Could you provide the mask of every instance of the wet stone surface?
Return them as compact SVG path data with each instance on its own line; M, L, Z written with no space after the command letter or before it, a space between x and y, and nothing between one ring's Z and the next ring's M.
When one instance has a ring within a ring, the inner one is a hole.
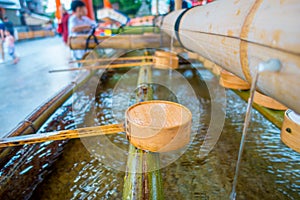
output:
M49 70L57 68L67 68L69 53L68 48L63 43L61 38L48 38L24 41L16 43L16 51L20 58L20 62L15 65L8 61L0 64L0 137L4 135L12 129L19 123L37 107L39 106L65 86L72 81L72 73L58 73L52 74L48 73Z

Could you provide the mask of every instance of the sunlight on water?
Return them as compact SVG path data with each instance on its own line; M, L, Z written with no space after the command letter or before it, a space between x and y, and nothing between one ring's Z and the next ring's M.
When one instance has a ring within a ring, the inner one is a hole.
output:
M80 140L71 140L65 145L61 143L43 143L34 147L29 145L20 150L7 167L25 165L16 173L25 172L16 178L13 170L5 171L4 167L0 170L1 176L5 174L5 182L1 188L1 192L10 192L15 198L22 197L23 192L27 193L27 199L36 186L28 183L36 180L43 181L35 190L31 199L121 199L124 177L124 173L107 167L87 151ZM217 144L207 157L198 157L199 151L210 123L210 111L211 101L206 96L204 84L194 82L202 78L191 70L183 70L182 74L188 79L199 92L199 97L202 107L200 122L201 126L199 132L186 153L169 166L161 170L164 184L165 199L227 199L231 192L237 155L239 147L243 125L243 120L246 110L246 103L230 90L226 91L227 101L225 126ZM252 115L241 163L237 188L237 199L299 199L300 191L300 155L284 145L280 139L280 130L267 120L254 109ZM71 128L87 122L95 124L110 124L115 122L112 116L111 99L114 85L122 73L117 71L98 87L97 96L90 95L91 91L78 91L74 99L79 103L82 112L78 112L76 118L68 114L58 118L64 125ZM108 135L109 140L121 148L128 149L128 142L124 134ZM48 159L54 159L50 156L49 145L51 145L53 155L60 152L64 145L64 151L51 168L47 167L52 164ZM203 77L218 85L218 81L203 70ZM57 120L47 122L65 129ZM89 118L90 113L94 110L98 118ZM45 171L41 170L44 166L50 173L47 177ZM96 105L90 105L91 99L96 99ZM59 112L68 112L65 108ZM25 175L28 181L23 180ZM27 168L34 165L34 168ZM10 180L10 176L15 178Z

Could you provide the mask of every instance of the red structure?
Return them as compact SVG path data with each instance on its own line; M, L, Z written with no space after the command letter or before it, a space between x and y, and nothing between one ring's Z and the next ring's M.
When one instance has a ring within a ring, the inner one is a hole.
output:
M91 0L83 0L83 2L85 2L88 12L87 16L92 19L95 20L95 17L93 7L93 1Z
M104 8L112 8L112 6L109 0L103 0Z
M61 4L60 0L56 0L56 11L55 15L59 23L61 23L62 14L61 11Z
M208 3L215 1L213 0L193 0L192 2L192 6L204 5Z

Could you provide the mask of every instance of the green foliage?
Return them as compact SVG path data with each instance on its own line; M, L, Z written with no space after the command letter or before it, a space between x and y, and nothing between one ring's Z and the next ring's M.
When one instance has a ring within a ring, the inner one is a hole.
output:
M99 8L103 7L103 0L93 0L93 6L97 8Z
M120 11L128 15L135 15L136 13L139 9L142 3L142 0L111 0L109 1L113 4L114 3L118 3L120 8Z

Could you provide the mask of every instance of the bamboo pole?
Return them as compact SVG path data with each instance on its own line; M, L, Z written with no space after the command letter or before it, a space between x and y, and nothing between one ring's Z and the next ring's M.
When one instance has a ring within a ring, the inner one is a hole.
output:
M153 65L153 62L133 62L133 63L115 64L109 65L91 66L87 67L73 68L64 69L50 70L49 73L62 72L72 71L87 70L105 69L118 68L129 67L140 66L144 66Z
M146 152L137 148L130 144L128 157L127 164L127 170L124 179L123 196L123 200L144 199L164 199L163 194L163 186L161 174L159 168L159 164L160 162L158 153ZM141 87L142 84L151 82L152 76L151 67L141 67L139 73L138 82L138 86ZM136 98L136 102L143 101L152 100L153 96L153 92L151 88L141 88L142 90L147 92L146 95L140 95L145 92L139 93L138 91Z
M138 35L127 35L123 34L125 35L119 35L111 37L109 36L97 36L97 38L100 44L98 45L91 40L88 46L89 49L100 48L104 48L127 49L133 49L150 48L154 48L169 47L170 45L170 37L164 34L160 34ZM86 42L88 35L82 35L80 36L73 36L69 38L69 46L71 50L85 49L86 47Z
M51 132L46 133L32 134L12 137L4 138L0 139L0 148L7 147L18 146L26 144L31 144L40 143L48 141L53 141L79 138L96 136L103 135L114 134L119 133L124 131L123 126L122 124L114 124L110 125L106 125L93 127L82 128L71 130L67 130Z
M286 106L300 113L300 96L294 94L300 94L300 58L300 27L296 26L298 13L300 12L300 1L281 1L255 0L243 0L235 1L231 0L225 4L219 1L203 6L196 7L186 12L182 17L180 21L179 32L179 37L181 42L184 47L195 52L217 64L228 71L251 83L257 67L260 62L275 58L280 60L283 67L279 73L274 73L266 72L261 75L258 84L258 89L267 95L275 99ZM172 36L175 25L177 19L184 10L180 10L171 13L164 18L162 29ZM195 18L202 19L197 21Z

